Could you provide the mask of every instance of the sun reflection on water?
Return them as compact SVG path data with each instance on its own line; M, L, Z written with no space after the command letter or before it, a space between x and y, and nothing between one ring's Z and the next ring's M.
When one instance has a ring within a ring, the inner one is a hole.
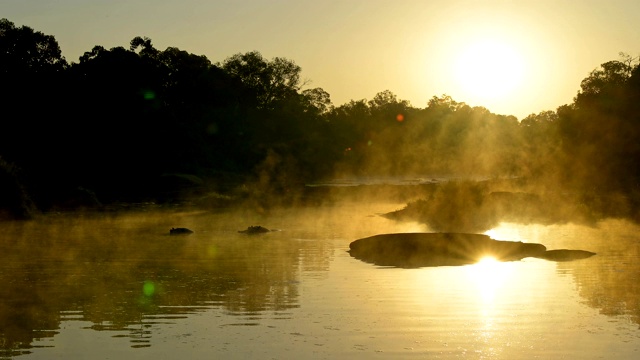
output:
M484 303L489 304L494 302L510 276L509 265L508 263L501 262L491 256L487 256L482 258L475 264L468 267L469 271L468 273L470 280L476 287L478 291L479 298Z

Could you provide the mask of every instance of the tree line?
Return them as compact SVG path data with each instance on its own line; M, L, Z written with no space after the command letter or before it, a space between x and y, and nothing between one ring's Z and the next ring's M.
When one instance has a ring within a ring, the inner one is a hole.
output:
M573 103L526 117L521 121L512 116L494 114L484 107L472 107L445 95L431 97L423 108L413 106L386 89L370 100L354 100L336 107L322 88L307 88L301 77L301 68L292 60L278 57L268 60L256 51L233 55L218 63L177 48L156 49L148 37L135 37L128 45L107 49L99 45L84 53L77 62L67 62L54 36L2 19L0 23L0 92L3 114L0 123L0 207L17 216L28 214L31 208L48 209L84 195L100 202L162 200L174 189L201 182L223 191L227 185L250 181L260 190L283 194L306 182L342 174L365 175L430 174L454 174L464 176L519 177L557 188L638 193L640 177L640 69L637 58L625 56L601 65L584 79Z

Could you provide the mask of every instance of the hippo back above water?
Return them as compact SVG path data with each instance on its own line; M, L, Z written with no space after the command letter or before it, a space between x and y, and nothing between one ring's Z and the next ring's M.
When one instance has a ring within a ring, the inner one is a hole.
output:
M169 234L172 235L188 235L193 233L193 231L187 228L171 228Z
M238 231L239 233L252 234L259 234L271 232L272 230L266 228L261 226L249 226L248 228L244 230Z
M508 261L519 260L526 257L539 256L546 252L546 247L540 244L493 240L488 235L477 234L455 233L396 233L376 235L351 242L349 251L352 256L361 260L383 266L411 267L438 266L452 266L470 264L477 262L483 257L490 256L502 261Z

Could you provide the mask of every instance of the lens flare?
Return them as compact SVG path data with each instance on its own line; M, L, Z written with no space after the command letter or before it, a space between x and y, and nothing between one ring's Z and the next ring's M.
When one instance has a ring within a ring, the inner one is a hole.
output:
M147 297L152 297L155 293L155 284L151 281L145 281L143 285L143 294Z
M156 95L155 92L154 92L150 90L147 90L143 92L143 98L146 100L151 100L155 99Z

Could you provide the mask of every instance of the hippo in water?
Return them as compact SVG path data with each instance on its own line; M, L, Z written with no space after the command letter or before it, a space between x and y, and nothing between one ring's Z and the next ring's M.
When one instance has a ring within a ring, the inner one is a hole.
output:
M187 228L171 228L169 234L172 235L188 235L193 233L193 231Z
M271 230L261 226L250 226L245 230L238 231L239 233L254 234L258 234L265 233L273 231Z

